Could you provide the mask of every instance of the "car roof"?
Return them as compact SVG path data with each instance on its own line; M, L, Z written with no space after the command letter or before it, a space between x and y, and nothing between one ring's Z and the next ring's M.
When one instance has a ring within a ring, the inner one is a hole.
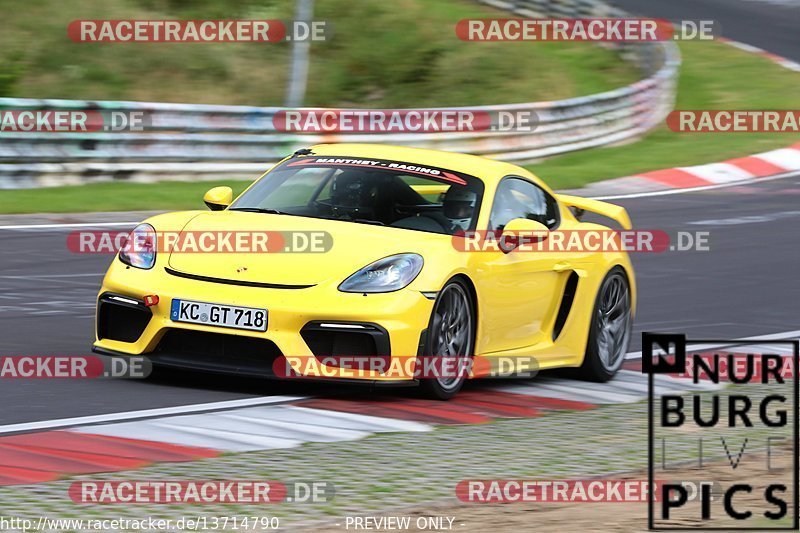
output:
M453 152L379 144L357 143L341 143L337 144L321 144L310 147L314 155L368 158L383 159L436 167L463 173L479 178L488 185L496 185L499 180L508 175L516 175L529 178L550 192L549 187L533 174L522 167L509 163L478 156Z

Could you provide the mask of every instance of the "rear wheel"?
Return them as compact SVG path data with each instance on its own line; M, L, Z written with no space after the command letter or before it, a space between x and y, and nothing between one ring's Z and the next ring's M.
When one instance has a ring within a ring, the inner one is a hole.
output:
M608 273L600 286L593 311L588 342L583 363L578 370L579 377L590 381L603 382L610 380L622 366L631 336L632 322L632 303L630 286L623 268L615 267Z
M457 279L448 282L438 295L428 326L424 356L437 357L469 358L473 355L475 331L475 316L472 302L466 285ZM421 378L420 389L424 396L434 399L445 400L452 398L463 386L466 376L451 373L439 377L425 376Z

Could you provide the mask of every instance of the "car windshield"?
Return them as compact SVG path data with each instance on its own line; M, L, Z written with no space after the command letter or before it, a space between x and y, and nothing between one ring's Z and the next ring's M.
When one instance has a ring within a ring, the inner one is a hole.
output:
M483 191L483 183L478 178L438 168L385 160L338 157L304 157L290 159L272 170L242 195L229 209L236 210L290 215L384 226L451 235L461 231L473 230L476 223Z

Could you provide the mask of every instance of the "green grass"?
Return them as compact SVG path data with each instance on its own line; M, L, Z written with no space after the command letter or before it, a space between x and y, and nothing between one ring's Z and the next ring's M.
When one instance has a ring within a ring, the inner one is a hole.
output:
M797 135L768 133L675 133L663 125L638 142L621 146L582 151L526 166L552 186L558 188L578 187L590 182L660 169L714 162L788 146L798 141ZM681 44L682 61L676 109L800 109L800 73L787 70L760 56L744 52L723 43L709 42L685 42Z
M484 9L471 3L452 0L430 0L428 18L416 24L387 24L390 20L422 17L419 1L401 0L393 10L377 0L367 0L363 9L383 23L362 28L364 18L343 16L342 0L319 3L319 17L334 20L338 39L314 47L316 69L311 76L326 81L309 86L309 99L316 105L333 105L359 102L374 106L495 103L547 98L597 91L628 83L630 75L608 51L576 43L460 43L441 27ZM671 167L708 163L782 147L799 141L791 134L701 134L675 133L662 126L636 143L578 152L527 166L555 188L578 187L590 182ZM682 62L677 109L800 109L800 74L782 68L767 59L714 41L681 43ZM212 183L167 182L156 184L113 183L34 190L0 191L0 213L202 208L202 194ZM173 69L175 77L194 61L227 61L229 53L220 54L214 45L183 44L188 54L167 50L183 60L152 64L149 45L113 45L106 54L80 56L92 68L112 68L103 61L124 59L128 54L148 56L133 62L151 69L157 83L125 78L137 74L127 66L117 74L127 80L121 89L126 98L148 91L142 98L194 101L279 103L283 80L276 75L254 93L255 78L233 90L231 77L222 77L211 83L201 77L188 87L174 87L175 92L159 94L167 85L164 69ZM16 93L43 96L108 98L107 85L82 81L73 85L60 72L47 84L48 73L22 69L23 77L11 82ZM123 18L119 5L153 6L141 16L172 12L163 6L185 5L177 0L115 0L104 3L90 1L70 18L88 17L92 7L111 5L109 13L95 18ZM0 70L0 93L16 75L12 58L33 54L43 45L28 39L26 47L0 48L0 61L12 66ZM67 68L74 63L70 45L48 49L54 69ZM271 65L281 53L281 45L265 45L276 52L258 57ZM66 13L59 3L46 0L36 6L47 4L56 13ZM192 4L196 10L213 10L215 5L210 1ZM238 193L248 182L226 182ZM17 34L25 24L3 22ZM50 32L39 33L43 42L53 38ZM194 50L205 50L210 59L195 55ZM9 17L22 17L17 10L7 9ZM514 46L514 54L493 45ZM387 25L391 28L381 32L371 29ZM340 38L346 30L358 35ZM247 63L246 53L236 61ZM368 45L374 38L381 45ZM0 44L8 39L0 33Z
M329 22L332 29L330 41L313 43L306 105L388 107L463 105L546 100L589 94L630 83L639 75L634 66L620 62L615 52L582 43L475 43L458 40L454 28L460 18L511 16L469 0L327 0L315 3L314 19ZM67 38L66 26L75 19L292 19L295 0L85 0L79 3L56 0L37 0L20 9L12 0L0 0L3 21L0 33L0 96L83 99L119 99L226 104L279 105L284 104L290 43L74 43Z
M207 209L201 198L207 190L218 185L227 185L233 188L235 196L242 192L251 182L238 180L221 180L216 182L162 182L155 184L110 182L76 186L0 191L0 213L73 212L145 210Z

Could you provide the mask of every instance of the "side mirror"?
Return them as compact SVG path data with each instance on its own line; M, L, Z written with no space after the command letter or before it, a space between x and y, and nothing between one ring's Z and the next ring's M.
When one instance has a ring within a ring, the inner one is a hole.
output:
M538 242L548 238L549 230L545 225L539 222L525 218L517 218L511 220L504 226L500 243L500 248L507 254L518 247L527 243Z
M227 186L219 186L211 189L206 192L203 198L204 202L211 211L218 211L226 209L232 202L233 196L233 192L231 188Z

